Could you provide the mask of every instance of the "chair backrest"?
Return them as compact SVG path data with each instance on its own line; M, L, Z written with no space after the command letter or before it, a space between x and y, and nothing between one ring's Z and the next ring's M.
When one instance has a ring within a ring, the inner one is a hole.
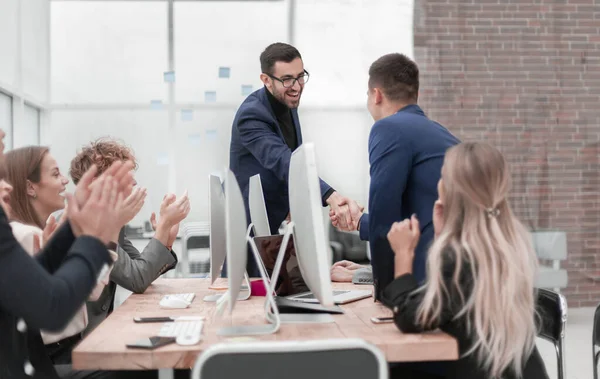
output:
M187 251L188 249L203 248L208 248L210 243L209 232L210 234L210 223L204 222L187 222L181 225L182 244L182 248Z
M343 247L343 258L355 261L361 261L367 259L368 255L367 249L368 243L360 239L358 232L349 232L339 231L331 225L329 233L330 241L333 241L341 243Z
M567 240L566 233L561 231L536 231L532 233L532 237L534 248L538 257L542 259L553 260L567 260Z
M555 344L559 343L564 336L565 326L567 315L567 308L565 298L559 293L546 289L538 289L536 308L539 317L538 322L539 331L538 336L547 340Z
M282 378L291 379L329 379L334 378L355 379L383 379L388 377L388 370L385 358L381 351L363 340L357 339L339 339L337 340L280 341L271 342L267 341L236 343L225 343L214 345L200 355L192 371L191 379L226 379L243 378L278 379Z
M600 304L599 304L596 309L594 314L593 335L593 344L596 346L600 346Z

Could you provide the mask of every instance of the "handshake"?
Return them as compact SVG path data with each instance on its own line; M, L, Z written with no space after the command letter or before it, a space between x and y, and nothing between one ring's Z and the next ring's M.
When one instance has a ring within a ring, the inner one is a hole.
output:
M335 191L327 200L327 202L330 207L329 216L333 226L344 231L355 231L359 230L361 217L364 213L364 207L359 205L356 201L340 195Z

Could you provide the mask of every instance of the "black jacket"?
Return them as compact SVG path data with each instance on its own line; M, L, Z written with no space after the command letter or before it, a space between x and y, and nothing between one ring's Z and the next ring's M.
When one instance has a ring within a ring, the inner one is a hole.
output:
M105 245L95 238L87 236L75 238L68 222L63 225L40 253L33 257L23 250L13 235L4 210L0 209L0 379L25 378L53 378L58 377L44 347L39 330L61 331L84 303L96 284L98 276L103 266L112 262Z
M394 312L394 320L397 327L404 333L420 333L429 330L416 323L416 313L422 301L423 292L413 293L418 287L418 283L412 274L406 274L397 278L386 287L383 293L382 302ZM466 325L467 321L466 314L455 320L454 318L463 307L460 296L454 288L453 279L455 264L453 259L446 259L443 269L443 278L449 291L449 297L444 298L440 319L431 329L440 329L455 338L458 342L460 357L472 346L472 340L468 334ZM479 366L474 353L454 361L447 362L445 378L489 379L490 375ZM536 347L523 368L523 379L549 379L542 359ZM469 266L462 267L459 283L466 299L472 289L472 279ZM516 375L512 372L505 372L501 379L515 379Z

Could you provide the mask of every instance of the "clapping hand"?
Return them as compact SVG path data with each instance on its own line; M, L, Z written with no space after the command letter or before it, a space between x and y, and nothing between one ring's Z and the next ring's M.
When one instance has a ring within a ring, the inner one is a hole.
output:
M97 166L93 165L86 171L77 184L74 194L74 199L80 208L84 205L91 195L93 187L97 184L98 179L110 177L117 183L116 188L118 193L123 193L126 198L130 194L134 184L133 174L131 172L135 165L130 161L123 162L119 161L115 161L109 168L96 179L96 177L98 170Z
M181 224L177 223L170 228L168 233L167 240L165 244L166 247L172 247L175 240L179 231L179 227L180 225ZM157 231L158 227L157 219L156 217L156 213L152 212L150 220L151 225L154 231Z
M184 220L188 215L191 209L187 189L178 200L174 194L167 194L163 199L159 214L161 218L157 221L155 213L152 213L151 220L152 227L156 231L155 238L163 243L166 247L170 248L175 240L179 229L180 222Z
M177 197L173 194L166 195L161 205L160 214L160 221L166 223L170 225L174 225L182 221L186 218L190 211L191 207L187 191L187 189L182 196L178 199L175 198Z
M387 236L387 238L395 255L395 277L397 277L407 273L412 273L412 268L414 257L414 251L418 243L420 236L420 229L419 222L415 214L410 219L406 219L401 222L397 222L393 224Z
M88 197L83 205L79 205L79 203L72 194L66 194L68 203L67 213L66 215L69 219L75 236L88 235L98 238L105 244L111 241L112 236L122 227L118 225L119 215L119 210L122 206L123 202L123 193L119 191L120 183L114 178L110 176L104 176L97 179Z
M146 188L140 187L135 187L129 196L124 200L122 209L120 209L119 219L119 223L124 226L130 222L140 211L144 205L147 194Z

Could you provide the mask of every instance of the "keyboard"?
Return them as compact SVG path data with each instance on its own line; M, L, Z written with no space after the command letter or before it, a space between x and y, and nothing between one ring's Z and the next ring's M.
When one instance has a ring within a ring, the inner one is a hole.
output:
M157 336L164 337L176 337L186 335L193 335L198 336L202 334L203 327L204 321L177 321L173 322L167 322L163 324Z
M359 269L353 274L352 283L355 284L370 285L374 284L373 281L373 274L371 269L369 268L362 268L360 269Z

